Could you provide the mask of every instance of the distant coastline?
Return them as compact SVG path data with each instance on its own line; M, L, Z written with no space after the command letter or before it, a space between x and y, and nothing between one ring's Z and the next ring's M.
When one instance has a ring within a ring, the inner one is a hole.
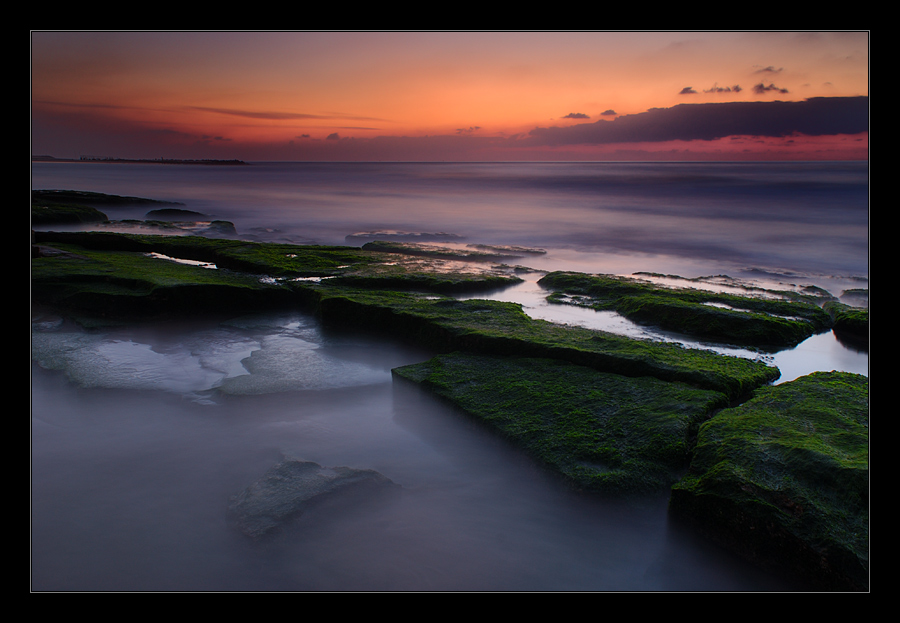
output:
M59 158L47 155L40 155L38 156L32 156L32 162L75 162L98 163L125 163L156 164L188 164L211 165L247 165L244 161L235 159L231 160L201 159L169 159L165 158L151 159L135 159L104 157L82 156L79 158Z

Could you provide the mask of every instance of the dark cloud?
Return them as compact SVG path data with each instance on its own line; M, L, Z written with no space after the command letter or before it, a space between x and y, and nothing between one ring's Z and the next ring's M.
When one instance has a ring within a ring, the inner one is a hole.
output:
M754 85L753 92L757 94L764 94L768 92L776 92L782 94L788 93L788 90L784 88L780 88L771 83L767 86L762 83Z
M580 113L569 113L562 118L581 119L587 119L591 118L586 114L582 113L578 112Z
M326 140L337 140L340 138L338 133L335 133L337 132L329 134L326 138Z
M777 101L682 104L663 109L652 109L644 113L620 116L613 120L605 120L565 127L536 128L529 133L528 143L546 145L626 143L635 142L658 142L676 140L711 140L735 135L781 137L797 134L815 135L854 134L868 130L868 96L855 97L813 98L804 101L792 102Z
M776 73L780 73L784 68L780 68L776 69L773 65L757 69L754 73L770 73L768 74Z
M735 85L731 87L719 87L716 83L712 88L704 90L704 93L728 93L732 92L737 93L742 91L742 89L739 85Z
M608 109L600 114L602 115L600 116L616 116L617 114L614 110L610 109Z
M460 128L456 130L456 134L470 134L477 131L481 129L481 127L479 126L471 126L468 128Z
M684 87L679 93L680 95L695 94L698 92L691 87Z

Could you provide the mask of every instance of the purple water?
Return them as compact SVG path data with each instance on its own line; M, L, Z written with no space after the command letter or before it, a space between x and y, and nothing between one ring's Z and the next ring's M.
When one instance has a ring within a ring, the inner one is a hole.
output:
M299 313L151 325L88 333L36 312L32 332L32 586L33 590L788 590L800 587L789 579L770 577L667 522L665 496L627 504L573 493L505 443L417 389L393 384L390 368L427 359L430 353L388 340L324 331L313 318ZM719 275L784 287L819 285L837 295L849 288L868 288L868 167L866 163L691 164L255 164L245 167L44 163L32 165L32 188L75 189L180 201L184 207L234 222L239 236L260 240L348 244L348 235L377 230L451 234L454 242L529 245L548 251L517 262L535 268L626 274L641 270L692 277ZM252 544L226 523L227 500L272 467L283 452L327 465L376 469L401 485L400 495L333 501L313 509L272 542ZM843 346L830 332L782 353L742 353L778 365L786 380L819 368L868 372L868 354ZM646 335L621 319L547 304L533 280L493 296L521 302L532 315ZM144 218L143 210L106 210L111 218Z

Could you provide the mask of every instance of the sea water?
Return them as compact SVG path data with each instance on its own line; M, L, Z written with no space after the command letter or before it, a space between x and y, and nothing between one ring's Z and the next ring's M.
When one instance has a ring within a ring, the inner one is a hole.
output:
M418 389L391 381L390 368L425 360L432 354L416 346L348 331L328 331L303 312L207 318L86 332L43 310L32 310L32 588L36 590L784 590L803 588L794 579L769 576L668 521L665 495L628 503L572 492L500 438ZM237 236L250 240L359 245L372 237L526 246L546 251L515 260L534 269L621 274L644 272L737 283L789 289L813 284L834 293L868 288L868 167L867 163L683 164L252 163L246 166L42 163L32 165L32 188L83 190L182 202L181 207L235 223ZM399 485L398 494L333 500L311 509L271 541L253 543L228 524L228 499L259 478L286 454L326 465L375 469ZM530 315L756 358L780 367L783 382L821 368L868 373L868 353L839 342L830 331L780 353L762 353L692 342L684 336L656 333L613 315L546 303L535 273L523 273L523 284L483 296L520 302ZM146 208L106 209L111 219L144 219Z

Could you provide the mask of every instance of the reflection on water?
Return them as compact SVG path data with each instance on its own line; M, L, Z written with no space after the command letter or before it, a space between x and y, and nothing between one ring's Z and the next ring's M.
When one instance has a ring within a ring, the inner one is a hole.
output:
M868 375L868 353L838 340L832 331L810 337L795 347L772 353L761 353L743 348L698 341L688 336L659 330L651 326L637 324L613 311L598 311L573 305L547 303L546 296L550 293L537 284L540 275L522 275L525 280L519 284L496 292L468 296L463 298L488 298L522 304L524 310L530 317L557 323L575 325L634 338L677 343L689 348L699 348L713 351L721 354L758 360L779 368L781 376L776 383L782 383L815 371L828 371L835 370Z

